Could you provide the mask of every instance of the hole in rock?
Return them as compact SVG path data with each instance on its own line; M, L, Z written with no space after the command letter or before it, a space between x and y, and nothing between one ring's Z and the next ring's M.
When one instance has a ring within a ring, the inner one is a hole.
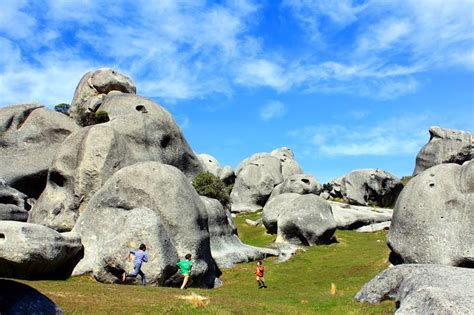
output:
M147 111L144 105L137 105L136 108L136 110L143 113L147 113Z
M430 183L429 185L430 187L434 187L436 185L434 183Z
M66 179L60 173L56 171L52 171L49 176L50 180L50 181L54 183L60 187L63 187Z
M17 203L15 199L11 196L0 196L0 204L12 204L16 205Z
M5 240L5 234L1 233L0 234L0 242L6 241Z
M306 184L309 184L311 182L307 179L301 179L302 182Z
M171 140L171 136L170 135L167 135L163 136L163 137L160 142L160 146L163 148L166 148L169 144Z

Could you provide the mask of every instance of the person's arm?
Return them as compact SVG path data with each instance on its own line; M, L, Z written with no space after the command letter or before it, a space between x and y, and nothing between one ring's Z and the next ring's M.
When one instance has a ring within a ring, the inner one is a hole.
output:
M130 251L128 255L128 261L130 262L132 259L132 254L135 255L135 252L134 251Z
M142 259L144 262L148 262L148 257L147 253L145 253Z
M189 270L190 274L192 270L192 266L193 266L191 263Z

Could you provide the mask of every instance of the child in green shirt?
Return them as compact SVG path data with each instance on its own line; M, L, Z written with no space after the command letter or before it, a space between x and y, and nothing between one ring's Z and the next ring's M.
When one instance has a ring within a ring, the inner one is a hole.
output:
M189 287L192 283L192 280L190 279L190 275L192 268L192 263L191 259L192 255L188 253L185 257L185 259L178 262L177 266L180 268L181 272L181 277L183 277L184 278L183 283L180 289L182 290L187 288L188 286L188 281L189 283Z

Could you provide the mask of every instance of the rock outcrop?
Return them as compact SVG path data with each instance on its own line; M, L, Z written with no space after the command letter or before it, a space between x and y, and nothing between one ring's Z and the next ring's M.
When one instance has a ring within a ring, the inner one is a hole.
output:
M26 222L28 215L28 210L30 210L33 203L33 201L26 195L17 190L6 185L2 182L0 182L0 220L22 221Z
M346 175L342 178L335 179L330 183L325 186L333 197L341 198L340 196L350 204L366 206L370 204L374 204L383 207L389 207L394 204L400 192L403 188L403 185L399 179L391 173L377 169L363 169L359 170L355 170Z
M214 157L208 154L200 154L196 156L198 157L202 165L204 170L220 178L226 185L232 185L235 181L235 174L231 167L232 166L227 165L221 168L218 160Z
M279 252L276 250L250 246L242 243L237 235L237 231L229 211L224 209L218 200L202 196L200 197L206 207L207 212L212 256L220 268L229 268L238 263L252 261L270 256L278 256Z
M330 242L337 226L333 217L330 204L325 200L313 194L300 195L292 193L278 195L272 199L264 207L262 216L264 225L269 233L275 233L275 228L277 235L276 242L280 242L289 243L297 245L307 245L322 244Z
M107 68L102 68L94 71L87 72L81 79L77 87L71 104L70 113L71 117L79 121L81 116L89 112L93 113L98 111L105 98L111 91L124 93L135 94L137 89L131 79L113 69Z
M49 228L40 225L21 222L7 221L0 221L0 277L6 277L24 279L65 279L70 275L74 267L82 255L82 245L79 237L71 233L59 233Z
M272 192L270 196L268 201L280 194L287 193L296 193L301 195L306 194L314 194L318 195L321 191L322 187L318 180L314 176L303 174L296 174L288 177L280 184L275 187Z
M108 122L84 128L73 134L61 145L49 171L47 185L43 193L34 207L30 212L29 222L45 225L60 231L68 231L72 229L80 213L84 210L93 194L101 187L110 176L123 167L142 161L156 161L175 166L191 177L202 170L201 164L190 148L175 121L167 111L155 103L145 98L130 94L116 94L106 96L100 108L108 112L110 118Z
M150 283L165 285L177 270L176 263L188 253L193 254L193 279L196 285L203 287L213 287L217 272L215 263L211 255L209 231L206 208L189 181L183 173L175 167L155 162L143 162L121 169L109 178L91 200L73 230L80 235L85 250L83 259L75 269L74 274L82 274L90 271L98 281L108 283L118 282L123 270L133 270L131 263L125 264L124 259L129 251L142 243L146 244L149 255L149 262L143 265L143 270Z
M391 263L430 263L457 266L474 267L474 161L470 161L460 165L451 163L438 165L430 168L411 179L400 195L394 209L393 217L387 242L392 251L390 257Z
M258 153L242 161L237 168L235 172L236 176L235 184L231 193L232 207L232 212L253 212L259 209L262 209L272 192L274 187L280 184L287 178L293 175L303 173L302 169L293 158L293 154L290 149L284 147L268 153Z
M413 175L416 175L433 166L444 163L454 163L462 165L466 161L472 160L474 157L474 135L468 132L464 131L446 129L434 126L429 129L430 139L428 143L421 149L416 158L416 166Z
M23 283L5 279L0 279L0 314L34 314L57 315L64 314L61 308L47 297L35 289Z
M390 268L382 272L364 286L354 298L359 301L373 304L378 303L386 299L390 299L395 300L396 308L396 314L471 314L474 307L474 269L452 267L424 264L413 264L409 265L401 265Z
M37 198L43 190L46 184L47 172L59 146L68 135L78 130L79 126L70 118L63 114L45 108L38 104L23 104L0 108L0 178L9 186L18 190L32 198Z
M338 229L345 230L352 230L371 225L386 222L390 223L393 213L393 209L367 207L350 205L338 202L334 202L330 201L334 218Z

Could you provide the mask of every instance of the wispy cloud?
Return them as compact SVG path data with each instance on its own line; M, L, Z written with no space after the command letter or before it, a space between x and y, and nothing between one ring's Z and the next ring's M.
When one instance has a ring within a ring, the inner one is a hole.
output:
M350 126L337 124L310 126L300 129L291 131L287 134L301 146L308 148L318 155L331 156L388 156L415 155L428 139L428 129L433 117L429 114L422 114L420 115L410 115L377 121L373 121L373 124L368 126L368 121L366 120L362 123L352 122Z
M286 108L284 104L282 102L278 101L270 101L264 106L260 109L260 116L263 121L269 121L278 118L283 117L286 113Z

